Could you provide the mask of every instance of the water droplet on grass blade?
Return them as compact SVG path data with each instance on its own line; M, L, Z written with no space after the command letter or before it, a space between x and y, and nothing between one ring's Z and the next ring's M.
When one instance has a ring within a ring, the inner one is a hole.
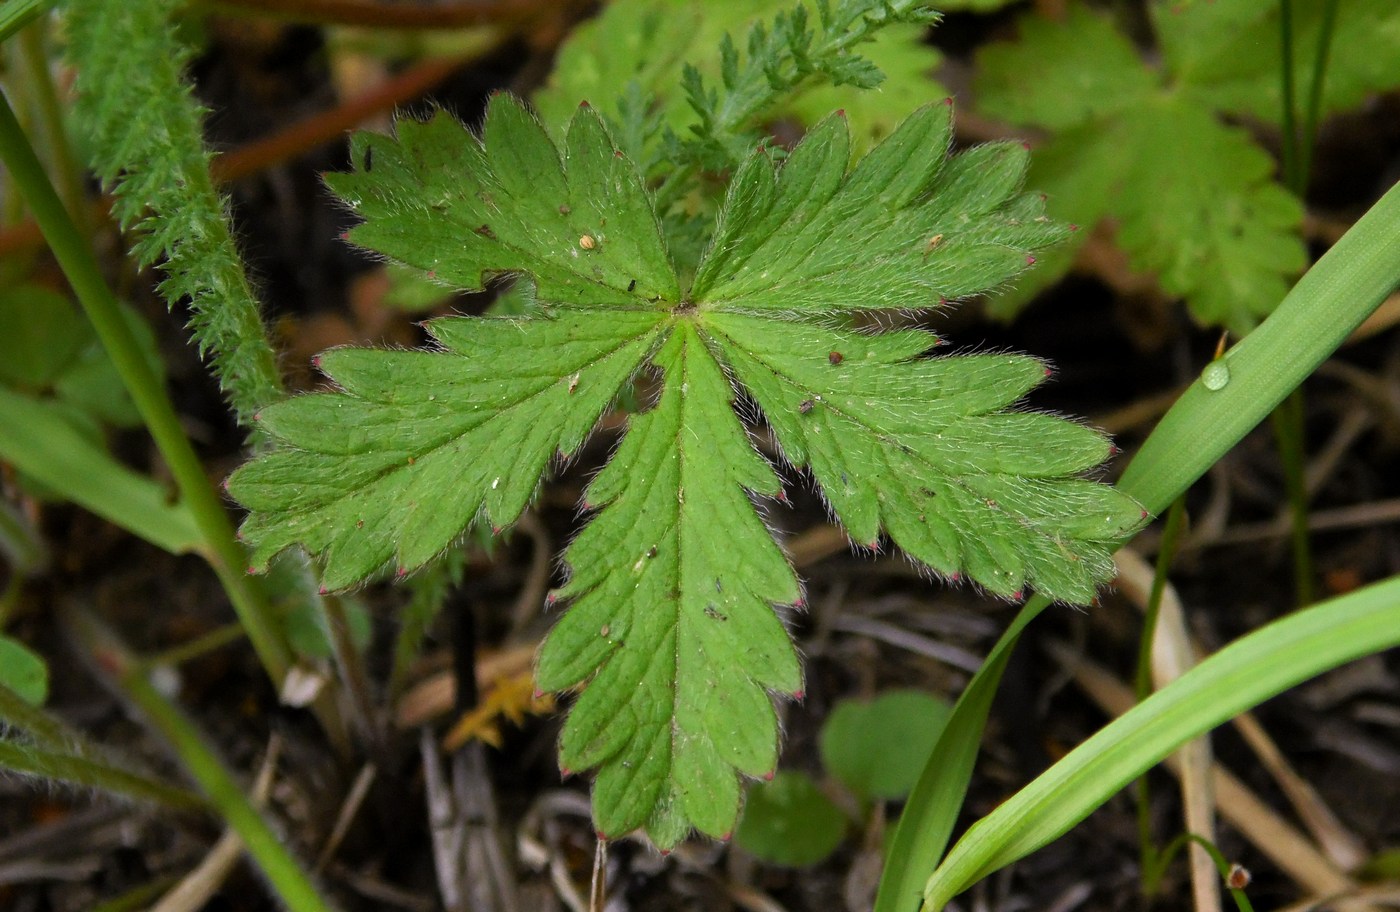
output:
M1230 370L1224 359L1216 359L1207 364L1201 374L1201 381L1204 387L1211 391L1218 391L1224 388L1230 381Z

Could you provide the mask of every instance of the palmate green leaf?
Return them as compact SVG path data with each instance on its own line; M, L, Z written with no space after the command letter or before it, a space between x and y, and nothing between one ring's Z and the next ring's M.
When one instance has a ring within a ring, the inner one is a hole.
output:
M565 554L573 575L561 595L574 601L539 653L538 687L555 691L589 681L561 734L560 761L564 769L600 768L595 790L595 819L600 830L611 837L645 826L656 842L669 847L693 826L710 835L728 837L738 811L740 795L735 770L754 777L773 772L777 759L777 729L768 691L795 694L802 684L795 653L771 604L791 604L800 597L796 576L744 493L778 494L778 477L753 449L730 403L732 388L692 323L681 323L653 359L665 379L656 407L634 418L618 452L587 490L588 502L605 506Z
M652 313L586 310L521 320L448 318L428 324L445 352L336 349L322 355L319 367L342 388L338 391L295 397L264 409L257 417L267 432L286 446L239 469L229 480L228 491L253 512L241 530L253 545L252 566L260 571L280 551L298 542L326 559L321 582L330 590L353 585L393 562L405 574L439 554L480 515L494 528L512 524L529 501L552 456L572 453L655 344L660 320Z
M561 154L532 114L509 99L490 104L479 140L448 114L440 113L425 123L402 121L395 141L363 132L354 138L350 154L360 167L355 173L328 176L327 183L366 221L349 233L349 239L458 288L479 289L499 274L529 272L543 301L622 308L637 307L660 298L676 301L679 292L649 200L631 163L618 152L598 116L584 104L571 122Z
M480 141L444 117L355 143L356 172L330 181L368 220L351 237L451 284L477 288L498 273L528 273L539 302L526 318L448 318L428 324L441 351L334 350L320 364L338 388L267 407L260 420L280 446L234 473L228 490L253 512L243 527L259 566L294 543L324 557L327 587L349 586L388 566L411 571L450 545L474 520L504 527L526 506L555 453L572 454L628 380L644 369L660 379L654 401L632 418L615 455L587 489L585 508L597 512L564 555L571 576L558 594L570 606L541 649L537 682L543 690L581 689L560 739L562 768L597 771L594 818L608 838L641 828L665 848L695 829L719 837L733 831L743 779L772 772L779 748L772 696L800 693L801 672L778 610L800 602L800 583L751 499L781 494L773 467L755 451L734 404L741 391L764 414L789 462L807 468L856 542L888 536L929 568L1009 595L1030 584L1056 598L1084 602L1110 573L1105 542L1141 522L1136 503L1080 476L1110 452L1100 434L1051 416L1006 411L1047 373L1043 363L1026 355L928 356L938 339L922 330L868 335L839 327L861 312L922 308L1008 282L1066 230L1043 217L1038 196L1019 192L1026 158L1019 145L994 144L948 158L949 107L920 109L852 168L848 128L840 116L821 122L780 164L760 147L738 168L691 287L679 290L641 181L591 108L576 113L560 154L523 105L500 95L490 105Z
M1282 114L1280 67L1280 3L1255 0L1216 0L1181 10L1175 2L1158 2L1152 6L1154 24L1166 58L1179 79L1192 85L1193 93L1219 109L1279 124ZM1400 57L1400 5L1390 0L1347 0L1336 5L1327 69L1320 100L1323 116L1362 104L1369 94L1400 87L1400 72L1394 64ZM1327 3L1293 3L1293 64L1303 96L1308 92Z
M1122 113L1148 100L1159 81L1143 64L1137 48L1121 34L1108 17L1098 15L1075 3L1062 21L1040 16L1027 16L1020 20L1018 40L1014 43L997 43L987 46L978 56L977 92L982 107L995 116L1016 124L1032 124L1057 131Z
M696 274L690 296L700 309L809 314L933 306L946 299L983 291L1009 281L1035 262L1029 251L1061 240L1067 231L1044 217L1037 198L1019 193L1026 162L1026 151L1016 143L990 143L948 160L946 156L951 129L949 112L942 104L921 108L847 173L851 141L843 118L837 114L816 125L784 162L780 179L774 163L762 151L751 156L736 173L709 248Z
M1155 274L1165 292L1185 298L1196 320L1245 334L1269 311L1307 261L1298 233L1303 208L1273 177L1273 159L1241 128L1223 123L1217 112L1249 108L1231 100L1206 65L1211 60L1259 56L1259 38L1247 42L1238 29L1241 3L1222 2L1158 16L1164 40L1172 49L1165 69L1150 68L1133 44L1106 18L1076 3L1062 22L1031 15L1022 19L1019 41L992 45L979 55L978 97L985 112L1007 121L1056 130L1036 159L1028 180L1048 194L1051 213L1087 226L1111 217L1118 227L1117 239L1136 269ZM1034 279L993 304L994 311L1007 317L1070 267L1072 248L1062 248ZM1210 19L1212 36L1201 44L1168 38L1173 29Z
M1048 369L1036 359L1015 354L920 358L937 340L923 331L870 336L729 313L707 321L738 381L754 395L790 463L808 466L836 516L855 541L877 548L882 528L908 554L945 577L965 575L999 595L1019 595L1027 583L1057 599L1083 604L1092 599L1096 585L1112 576L1111 543L1140 522L1144 515L1135 502L1103 484L1067 478L1099 465L1109 454L1109 443L1095 431L1050 415L1001 411L1042 380Z
M1123 219L1117 236L1137 267L1156 274L1165 290L1189 296L1191 309L1199 321L1224 326L1243 336L1273 309L1307 262L1297 231L1303 213L1299 201L1272 178L1274 162L1241 128L1226 126L1206 110L1181 98L1163 99L1126 117L1122 129L1131 147L1117 146L1117 155L1133 162L1121 186L1134 188L1133 200L1123 200Z

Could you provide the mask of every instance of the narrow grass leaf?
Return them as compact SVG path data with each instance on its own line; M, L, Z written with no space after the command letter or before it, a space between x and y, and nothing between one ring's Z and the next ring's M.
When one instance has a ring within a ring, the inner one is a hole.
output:
M0 458L90 511L171 553L185 553L199 550L204 541L189 511L182 502L171 502L171 492L157 482L120 464L88 435L79 431L52 402L47 403L0 387Z
M1208 658L1104 728L975 825L962 838L931 877L925 889L925 901L931 912L943 909L949 900L979 879L1056 839L1131 781L1187 741L1295 685L1353 659L1400 645L1400 579L1393 579L1288 616L1238 640Z

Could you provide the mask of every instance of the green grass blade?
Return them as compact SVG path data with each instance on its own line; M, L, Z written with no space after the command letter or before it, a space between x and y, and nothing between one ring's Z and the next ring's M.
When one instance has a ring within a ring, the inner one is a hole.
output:
M153 803L178 810L204 810L206 805L200 797L185 789L136 773L113 766L97 759L52 750L7 739L0 739L0 768L8 772L41 780L46 788L52 788L54 783L64 783L82 789L96 789L126 798Z
M925 900L930 909L941 910L946 902L982 877L1038 849L1067 831L1122 787L1189 740L1297 684L1351 660L1400 645L1400 577L1391 579L1290 615L1232 643L1101 730L971 828L936 871L926 887Z
M54 6L55 0L11 0L11 2L0 3L0 42L7 40L24 27Z
M1051 602L1038 595L1026 604L962 693L900 817L882 875L874 912L910 912L918 907L930 865L944 854L971 778L985 723L1005 667L1023 629Z
M60 606L60 617L67 629L91 655L94 664L115 685L146 725L163 737L220 820L237 835L247 853L280 903L278 907L305 912L334 912L338 907L328 900L263 811L254 805L207 736L181 708L160 692L151 681L147 666L141 664L109 626L85 609L72 603Z
M0 682L0 726L7 730L0 742L0 768L20 774L101 790L139 800L155 802L177 809L206 809L199 796L179 786L157 780L142 772L123 768L116 760L106 757L103 749L68 727L54 715L26 701L22 695Z
M30 703L19 693L0 681L0 724L10 733L22 730L33 743L50 748L71 747L78 737L55 716L39 707Z
M122 465L90 438L82 434L56 410L35 399L0 388L0 457L83 507L167 551L178 554L200 550L203 538L184 502L171 503L171 492L163 485Z
M1156 514L1163 510L1255 426L1317 367L1400 282L1400 188L1399 184L1386 193L1300 281L1270 317L1222 358L1230 380L1215 391L1193 383L1154 431L1127 470L1119 486ZM936 865L958 813L988 709L1005 660L1026 622L1046 605L1038 596L1028 604L959 700L953 716L906 808L893 842L877 898L876 912L903 912L913 907L911 886Z
M31 522L9 502L0 501L0 559L10 564L12 576L27 576L37 574L47 567L51 558L45 542ZM0 596L0 619L5 616L8 606Z
M1269 318L1221 358L1231 378L1224 387L1212 391L1199 382L1192 384L1154 430L1118 484L1153 513L1159 513L1261 421L1321 364L1400 282L1400 186L1393 186L1303 277Z

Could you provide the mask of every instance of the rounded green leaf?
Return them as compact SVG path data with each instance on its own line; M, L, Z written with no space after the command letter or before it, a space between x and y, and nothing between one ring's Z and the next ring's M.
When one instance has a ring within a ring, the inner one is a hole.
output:
M810 777L800 771L782 771L771 781L757 785L751 791L734 841L753 855L770 863L789 866L804 866L818 863L830 855L844 838L847 822L840 810L824 795Z
M0 381L32 391L42 389L52 383L74 359L91 334L82 318L70 302L56 293L38 286L25 285L0 293L0 324L7 329L0 337Z
M925 692L914 690L896 690L884 693L872 700L844 700L835 707L822 730L820 745L823 762L828 770L860 796L880 799L901 799L909 793L927 761L951 713L950 704Z
M47 700L49 680L47 665L43 658L16 640L0 634L0 683L34 706L40 706Z

